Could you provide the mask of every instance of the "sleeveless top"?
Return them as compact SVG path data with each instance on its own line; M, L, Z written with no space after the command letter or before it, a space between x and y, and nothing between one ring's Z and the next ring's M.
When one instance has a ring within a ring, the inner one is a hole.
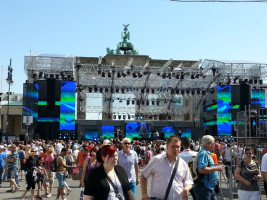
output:
M84 181L86 184L86 179L87 181L89 175L93 169L97 167L97 160L94 165L91 165L90 158L88 158L88 164L86 170L86 175Z

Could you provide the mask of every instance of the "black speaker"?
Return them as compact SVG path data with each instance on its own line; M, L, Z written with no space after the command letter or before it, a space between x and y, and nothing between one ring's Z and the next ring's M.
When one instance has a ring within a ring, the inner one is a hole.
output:
M251 101L251 86L248 82L244 82L240 84L240 110L243 111L244 111L246 106L250 105Z
M47 109L50 110L56 109L55 108L55 98L56 96L55 91L56 93L55 88L56 90L55 83L55 79L50 78L48 79L47 80Z

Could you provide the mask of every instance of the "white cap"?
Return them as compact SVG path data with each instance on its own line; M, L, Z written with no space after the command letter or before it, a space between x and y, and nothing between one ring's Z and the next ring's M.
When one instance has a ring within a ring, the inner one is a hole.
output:
M2 145L0 145L0 149L3 149L5 147Z
M103 146L106 145L110 145L111 144L110 140L104 140L103 142Z

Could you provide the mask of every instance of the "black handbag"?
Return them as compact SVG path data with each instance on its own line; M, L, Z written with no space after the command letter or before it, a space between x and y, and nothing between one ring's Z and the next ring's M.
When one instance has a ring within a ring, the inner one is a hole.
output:
M167 200L168 198L168 197L172 183L178 167L179 161L180 158L178 156L177 158L174 169L173 170L171 177L169 181L167 189L165 195L164 200ZM150 197L151 200L163 200L155 197Z

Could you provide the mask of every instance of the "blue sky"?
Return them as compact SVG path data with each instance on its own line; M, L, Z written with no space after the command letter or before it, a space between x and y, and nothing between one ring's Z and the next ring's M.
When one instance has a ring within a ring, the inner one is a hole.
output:
M140 54L149 56L154 59L176 59L193 60L206 59L244 60L267 63L267 8L267 3L180 3L167 0L53 0L40 1L35 0L1 0L0 5L0 66L4 71L0 70L3 86L2 92L7 92L7 86L6 82L9 59L12 58L14 71L13 76L14 83L11 87L11 92L22 93L26 75L24 71L24 55L31 53L70 54L77 56L97 57L106 55L106 47L115 49L117 44L121 40L120 35L123 28L122 24L130 24L131 41Z

